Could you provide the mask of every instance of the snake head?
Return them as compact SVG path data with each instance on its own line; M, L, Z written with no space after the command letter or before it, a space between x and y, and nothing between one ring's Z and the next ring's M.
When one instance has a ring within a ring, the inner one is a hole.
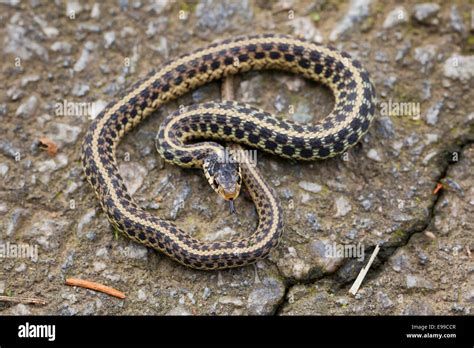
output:
M203 167L204 173L212 188L224 199L231 202L231 212L234 212L232 201L236 199L239 195L242 182L241 170L239 164L234 161L230 158L226 158L226 162L216 155L212 155L204 160Z

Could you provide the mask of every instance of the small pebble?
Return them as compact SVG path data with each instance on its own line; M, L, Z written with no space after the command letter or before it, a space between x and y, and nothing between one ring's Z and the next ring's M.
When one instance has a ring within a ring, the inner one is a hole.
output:
M419 22L425 24L434 24L432 21L433 17L435 17L438 13L440 9L440 5L433 3L425 3L421 4L416 4L413 8L413 17Z
M336 211L335 217L343 217L347 215L352 209L350 202L344 197L342 195L335 199Z
M398 6L388 14L383 24L383 28L386 29L392 28L398 25L409 22L408 21L408 14L406 10L403 6Z
M301 188L306 191L314 193L318 193L322 190L322 186L316 183L302 181L297 185Z
M372 149L369 150L367 154L367 157L377 162L382 162L382 159L377 150L372 148Z

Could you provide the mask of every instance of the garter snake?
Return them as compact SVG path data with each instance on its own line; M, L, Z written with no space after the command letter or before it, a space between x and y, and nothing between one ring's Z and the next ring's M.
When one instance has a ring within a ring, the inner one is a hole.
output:
M286 158L301 160L325 159L340 154L358 142L368 129L374 116L375 92L367 71L347 54L332 48L283 35L266 34L238 37L216 43L170 61L132 86L115 102L110 103L92 122L84 138L82 149L82 162L87 179L92 186L111 224L133 240L158 250L187 266L198 269L220 269L246 265L264 257L277 245L283 228L281 208L275 194L255 168L245 163L225 167L218 160L223 148L215 142L189 143L191 139L212 139L247 145ZM227 199L234 199L238 193L241 176L255 203L260 220L256 231L249 237L228 241L206 242L194 238L169 221L160 218L138 206L129 193L119 172L115 155L116 147L125 134L162 105L202 85L223 77L252 70L285 70L328 86L334 94L335 106L331 113L313 125L303 125L275 118L270 114L248 105L232 101L207 103L189 106L167 117L161 126L157 137L158 149L165 160L187 167L202 167L212 187Z

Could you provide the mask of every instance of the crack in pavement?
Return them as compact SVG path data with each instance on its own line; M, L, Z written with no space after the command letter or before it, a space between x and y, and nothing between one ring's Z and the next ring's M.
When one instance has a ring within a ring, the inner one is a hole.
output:
M284 280L285 288L283 300L276 308L273 315L280 315L284 307L288 302L287 296L292 287L299 285L311 285L324 278L332 280L334 285L330 288L335 291L341 290L348 287L355 279L365 264L350 259L340 266L336 272L312 279L308 281L301 281L291 282L283 276L281 270L277 267L278 271ZM436 213L436 208L443 192L441 191L436 194L430 207L428 215L423 223L421 227L410 229L405 233L398 243L388 243L384 246L380 246L380 250L364 280L365 282L376 278L385 268L386 263L397 250L407 245L412 237L416 234L425 232L431 225ZM461 162L464 150L468 146L474 143L474 134L468 134L459 138L452 144L447 145L441 152L444 156L440 164L441 168L440 175L436 178L435 183L439 183L442 179L446 178L448 172L451 167ZM343 278L337 273L349 265L352 265L352 276L348 278ZM453 162L448 159L448 155L452 155L454 152L458 152L460 156L458 161ZM365 249L367 254L371 254L376 246L371 246ZM419 220L415 224L419 224Z

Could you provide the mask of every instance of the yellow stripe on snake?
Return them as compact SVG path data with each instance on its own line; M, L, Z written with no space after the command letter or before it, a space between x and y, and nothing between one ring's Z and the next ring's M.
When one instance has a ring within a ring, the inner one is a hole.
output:
M224 147L215 142L195 142L196 139L216 140L247 145L286 158L306 161L332 157L343 152L358 142L368 129L374 116L375 92L367 71L347 54L328 47L283 35L266 34L234 38L214 44L166 63L158 71L153 71L123 94L120 100L109 104L92 122L85 136L82 149L82 161L86 176L93 188L111 224L133 240L163 252L182 264L197 269L221 269L246 265L265 257L278 244L283 228L282 211L276 194L254 167L248 162L223 161ZM332 112L314 125L301 125L285 120L279 120L270 114L254 107L236 102L212 102L186 107L167 117L161 125L157 138L157 147L165 160L181 166L202 168L211 185L224 199L232 201L238 196L242 180L256 205L259 221L256 231L249 237L227 241L205 242L192 237L172 223L140 208L132 199L119 172L115 155L116 147L124 135L162 105L200 86L223 77L252 70L266 70L270 69L291 72L328 86L334 94L335 106Z

